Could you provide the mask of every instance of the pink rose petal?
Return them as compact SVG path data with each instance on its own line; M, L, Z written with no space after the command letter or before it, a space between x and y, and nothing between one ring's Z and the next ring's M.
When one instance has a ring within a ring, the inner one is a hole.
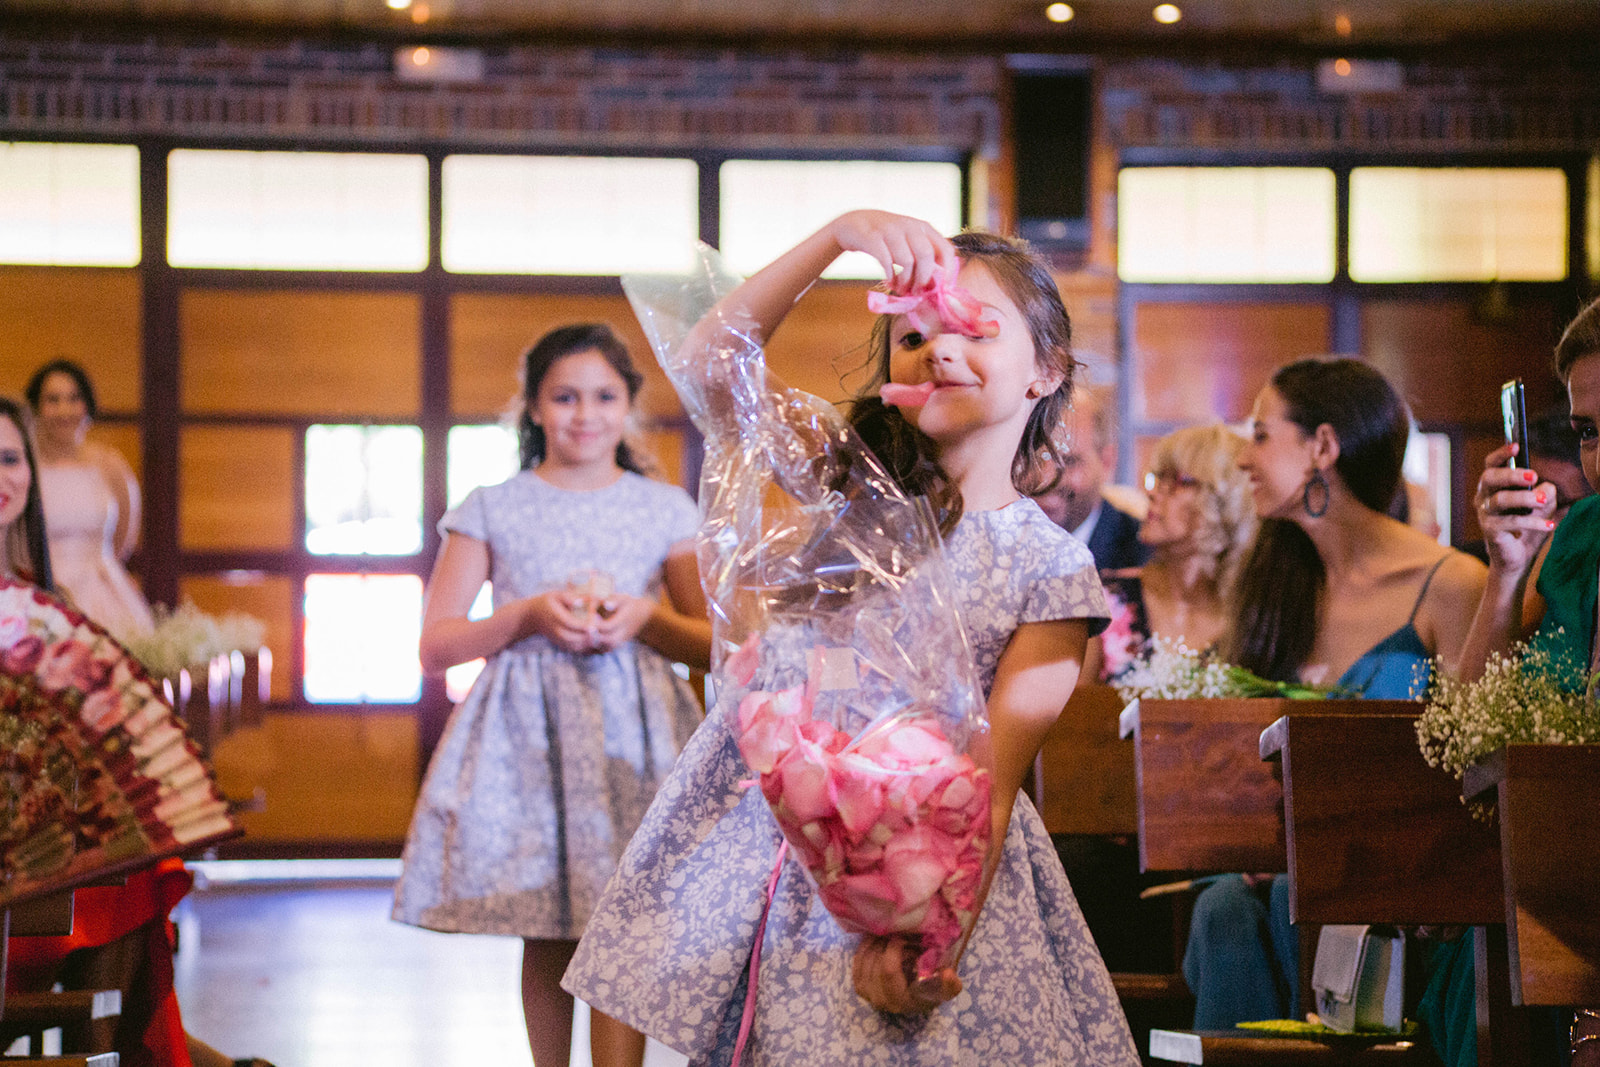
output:
M934 382L924 382L917 385L908 385L891 382L887 382L879 388L880 397L885 404L900 407L919 407L925 405L937 387Z

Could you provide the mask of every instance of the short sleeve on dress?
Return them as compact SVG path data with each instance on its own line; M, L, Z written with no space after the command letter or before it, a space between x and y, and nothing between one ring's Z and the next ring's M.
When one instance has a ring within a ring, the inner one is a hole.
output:
M486 543L490 537L485 504L485 489L480 487L472 490L460 504L446 512L439 520L437 528L441 536L451 533L458 533Z
M698 506L688 494L677 486L668 486L669 491L666 495L662 516L669 543L674 544L690 539L696 534L700 524Z
M1107 627L1110 611L1091 553L1080 540L1056 525L1039 511L1037 521L1030 522L1030 531L1037 539L1038 550L1033 554L1031 581L1026 590L1018 623L1072 619L1086 619L1090 636L1097 636Z

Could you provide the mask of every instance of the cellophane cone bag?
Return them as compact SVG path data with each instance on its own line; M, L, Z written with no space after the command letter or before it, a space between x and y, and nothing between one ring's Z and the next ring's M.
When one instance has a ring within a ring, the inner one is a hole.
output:
M697 270L686 277L628 276L622 282L658 358L704 438L697 558L713 614L715 700L786 838L832 914L846 931L905 938L914 944L916 977L926 977L955 962L975 919L992 846L990 727L936 526L926 503L904 494L834 407L777 381L766 368L762 343L748 322L729 321L713 306L741 281L723 267L714 249L700 247Z

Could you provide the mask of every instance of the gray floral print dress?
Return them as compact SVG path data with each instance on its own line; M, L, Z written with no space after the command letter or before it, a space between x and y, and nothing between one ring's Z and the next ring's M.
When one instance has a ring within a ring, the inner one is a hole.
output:
M495 654L452 715L431 761L408 834L392 917L436 930L559 939L577 939L630 836L701 716L694 694L663 657L636 641L609 653L567 654L535 634ZM564 491L526 470L503 483L476 490L440 521L440 530L477 539L489 546L494 605L564 586L570 573L592 568L611 574L618 591L633 595L659 595L664 561L671 546L694 536L698 509L683 490L629 472L599 491Z
M1038 814L1024 794L1016 803L996 877L959 968L965 991L924 1018L879 1013L854 994L850 970L857 937L844 933L825 909L795 860L786 861L774 897L764 938L752 1032L742 1064L817 1067L1135 1065L1139 1060L1116 995ZM746 1000L748 962L781 835L759 790L741 787L748 775L719 706L691 740L635 836L592 918L563 983L570 992L704 1065L730 1062ZM984 691L1015 628L1025 622L1085 618L1098 630L1108 612L1088 549L1025 499L1002 509L964 515L945 548Z

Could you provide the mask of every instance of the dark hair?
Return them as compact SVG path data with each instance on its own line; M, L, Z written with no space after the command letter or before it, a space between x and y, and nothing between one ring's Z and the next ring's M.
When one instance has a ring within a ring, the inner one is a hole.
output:
M1340 454L1333 470L1360 503L1376 512L1387 513L1397 494L1403 492L1402 467L1410 425L1409 410L1382 374L1356 359L1304 360L1279 369L1270 384L1286 403L1287 417L1308 435L1327 424L1338 438ZM1293 681L1315 643L1320 599L1327 579L1324 564L1307 532L1292 519L1262 519L1256 541L1239 575L1227 659L1269 679Z
M1565 383L1575 362L1585 356L1600 354L1600 299L1596 299L1579 312L1567 326L1557 344L1554 354L1554 369L1558 378Z
M1529 421L1526 426L1530 457L1537 456L1561 460L1576 466L1581 466L1581 443L1578 431L1572 427L1568 412L1564 405Z
M601 355L626 383L630 405L643 386L643 377L635 368L626 347L608 325L586 323L558 327L548 332L522 355L523 406L518 422L518 434L521 469L527 470L544 460L546 449L545 431L533 421L527 406L537 398L540 383L553 365L567 356L593 351ZM615 457L619 467L635 473L647 473L625 439L618 444Z
M1048 491L1058 482L1062 458L1051 436L1071 395L1075 362L1071 355L1071 321L1048 267L1021 240L979 231L966 231L951 238L963 262L981 264L1019 309L1031 335L1037 365L1061 376L1061 385L1037 402L1027 421L1011 466L1012 483L1019 492L1029 496ZM959 491L936 461L934 444L893 406L882 403L877 389L889 379L892 316L883 315L874 324L870 344L873 376L850 406L848 420L902 488L910 495L928 497L943 533L950 533L964 510Z
M48 546L38 467L31 441L30 418L25 408L10 397L0 396L0 417L10 420L16 427L22 440L25 459L30 473L30 481L26 502L19 518L5 534L7 558L19 576L48 591L55 591Z
M51 374L62 373L73 379L85 406L87 416L92 420L99 415L94 389L86 371L76 362L63 358L53 360L38 368L31 376L23 392L33 413L38 413L45 381Z

